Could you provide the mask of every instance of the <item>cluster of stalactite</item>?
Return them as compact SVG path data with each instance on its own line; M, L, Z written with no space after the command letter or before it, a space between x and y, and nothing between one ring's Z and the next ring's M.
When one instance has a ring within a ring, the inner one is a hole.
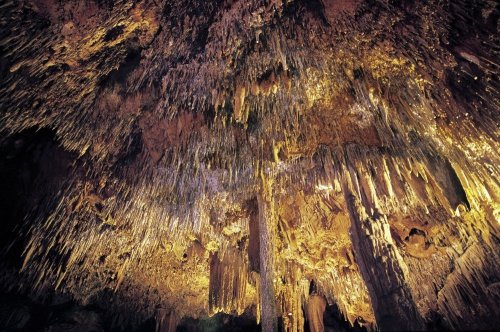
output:
M0 5L0 146L24 145L28 133L49 130L53 143L67 158L64 178L45 178L26 188L36 199L26 203L24 220L15 229L23 246L20 281L8 280L9 288L22 288L40 294L55 288L84 303L101 302L109 290L119 299L108 308L133 312L123 322L157 315L169 331L183 317L201 317L222 312L255 317L267 331L282 325L287 332L303 330L311 279L327 303L335 303L350 323L385 329L464 328L489 328L500 311L498 235L500 215L499 162L498 4L494 1L361 1L351 0L153 1L3 1Z

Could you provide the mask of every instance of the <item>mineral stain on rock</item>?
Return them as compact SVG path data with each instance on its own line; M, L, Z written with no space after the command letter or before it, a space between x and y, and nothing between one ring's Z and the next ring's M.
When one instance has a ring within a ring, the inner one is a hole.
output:
M0 2L0 330L15 331L153 331L272 331L496 329L500 326L500 242L499 134L500 106L498 50L500 7L497 1L279 0L155 0L109 1L8 0Z

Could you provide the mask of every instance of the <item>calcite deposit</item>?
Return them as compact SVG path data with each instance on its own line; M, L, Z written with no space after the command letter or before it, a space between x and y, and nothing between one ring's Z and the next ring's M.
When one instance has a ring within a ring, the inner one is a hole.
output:
M500 327L500 152L499 27L500 5L497 1L437 0L133 0L1 0L0 13L0 330L51 331L150 331L286 331L496 329Z

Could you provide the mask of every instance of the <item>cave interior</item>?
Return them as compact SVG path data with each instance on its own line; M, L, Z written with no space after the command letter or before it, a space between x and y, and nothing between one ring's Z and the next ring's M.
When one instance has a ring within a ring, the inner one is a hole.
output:
M281 331L294 332L353 331L500 330L500 83L500 2L493 0L132 0L0 0L0 331Z

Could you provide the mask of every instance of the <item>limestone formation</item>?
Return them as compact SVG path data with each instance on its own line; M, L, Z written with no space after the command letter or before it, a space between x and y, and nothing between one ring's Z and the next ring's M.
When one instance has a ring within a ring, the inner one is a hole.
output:
M0 330L65 330L252 331L295 331L361 328L376 330L498 329L500 325L500 149L499 28L500 6L499 1L437 0L133 0L1 0L0 11ZM313 323L308 316L308 306L316 309ZM317 287L317 295L308 294L312 280Z

